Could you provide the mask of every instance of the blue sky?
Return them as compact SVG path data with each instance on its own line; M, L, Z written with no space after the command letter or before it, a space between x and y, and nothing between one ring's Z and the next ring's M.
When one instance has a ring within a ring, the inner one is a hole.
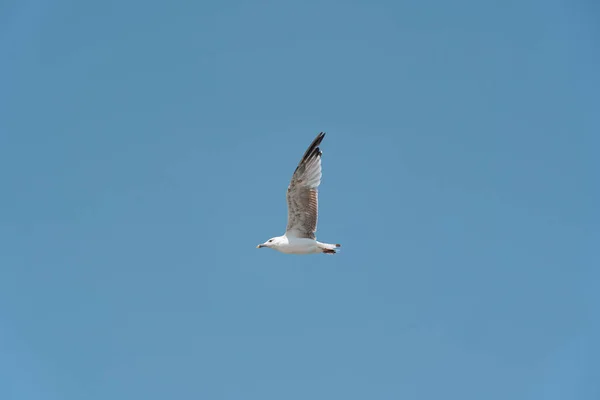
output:
M0 178L0 399L145 399L600 399L598 259L599 225L598 149L600 145L599 7L591 1L354 1L252 2L8 0L0 3ZM318 239L344 245L337 256L287 256L255 245L284 232L286 216L285 189L302 153L319 131L325 131Z

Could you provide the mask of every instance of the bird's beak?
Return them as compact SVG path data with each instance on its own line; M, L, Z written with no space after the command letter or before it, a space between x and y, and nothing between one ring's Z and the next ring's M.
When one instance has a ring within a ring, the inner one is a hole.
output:
M262 247L266 247L262 244L259 244L256 248L258 249Z

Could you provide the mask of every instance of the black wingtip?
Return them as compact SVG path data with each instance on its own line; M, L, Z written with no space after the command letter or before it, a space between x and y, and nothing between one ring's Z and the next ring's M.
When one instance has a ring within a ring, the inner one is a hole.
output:
M303 161L311 157L315 154L322 154L318 146L319 146L325 136L325 132L320 132L317 136L313 141L304 154L302 158L302 162Z
M326 134L325 132L320 132L315 140L315 141L319 140L318 141L317 145L319 145L324 138Z
M313 149L318 148L318 147L324 138L325 136L325 132L320 132L317 136L313 141L309 147L309 149Z

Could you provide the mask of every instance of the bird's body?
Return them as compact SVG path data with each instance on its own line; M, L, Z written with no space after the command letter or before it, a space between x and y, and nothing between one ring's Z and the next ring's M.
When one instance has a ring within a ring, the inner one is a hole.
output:
M321 132L312 142L297 167L293 175L287 191L288 213L288 224L284 235L270 239L266 242L257 246L257 248L266 247L272 248L286 254L311 254L318 253L335 254L340 245L323 243L316 241L316 231L318 215L318 187L321 181L321 159L322 153L318 146L326 134Z
M277 238L278 239L274 245L268 246L285 254L312 254L328 252L335 252L336 246L339 247L339 245L335 245L318 242L317 240L306 238L297 238L293 236L288 236L284 235Z

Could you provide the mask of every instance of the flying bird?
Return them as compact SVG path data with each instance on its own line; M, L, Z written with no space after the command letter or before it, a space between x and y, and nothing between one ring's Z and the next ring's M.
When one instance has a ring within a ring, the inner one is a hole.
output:
M288 220L285 235L274 237L263 243L258 245L257 248L267 247L288 254L312 254L316 253L335 254L341 244L332 244L322 243L316 240L316 234L318 215L318 188L320 184L322 175L321 166L321 159L322 153L319 147L326 133L321 132L313 141L304 154L293 175L287 190Z

